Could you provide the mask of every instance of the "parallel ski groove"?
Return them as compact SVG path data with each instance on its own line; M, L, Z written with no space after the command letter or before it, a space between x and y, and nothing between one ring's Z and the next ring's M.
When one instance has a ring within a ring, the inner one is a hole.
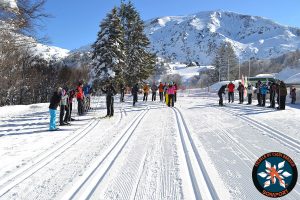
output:
M64 197L64 199L90 199L100 183L104 177L110 169L121 152L124 148L139 124L149 110L149 108L147 108L136 117L134 119L125 130L118 139L107 152L102 156L100 158L86 173L84 177L79 181L76 184ZM107 161L108 162L107 166L103 163Z
M206 200L208 198L216 200L220 200L219 199L218 195L209 177L199 153L194 143L188 128L182 114L179 109L175 108L173 108L173 109L175 113L178 127L180 134L181 141L184 151L190 176L193 187L194 193L196 199L202 199ZM203 198L203 195L201 191L203 191L202 187L200 191L199 185L200 185L196 177L195 176L195 172L198 171L198 173L201 173L206 183L207 191L208 189L210 197L204 196ZM194 166L191 161L192 157L195 157L197 161L197 166ZM188 136L188 140L187 142L184 138L184 133L185 131L187 138ZM192 152L188 150L187 146L191 146L192 150Z

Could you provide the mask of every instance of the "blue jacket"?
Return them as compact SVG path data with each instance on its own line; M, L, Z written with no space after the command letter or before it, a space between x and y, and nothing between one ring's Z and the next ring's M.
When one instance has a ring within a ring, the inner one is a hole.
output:
M264 95L266 95L268 91L268 86L267 85L263 85L260 89L261 90L261 94Z

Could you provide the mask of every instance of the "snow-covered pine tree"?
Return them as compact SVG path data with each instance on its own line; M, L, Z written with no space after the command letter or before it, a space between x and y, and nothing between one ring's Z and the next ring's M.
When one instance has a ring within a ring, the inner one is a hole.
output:
M128 85L132 85L136 83L147 79L153 73L155 66L155 58L156 56L150 53L148 47L150 43L149 39L147 37L144 32L144 24L140 17L139 13L136 10L130 0L127 4L122 2L119 12L124 30L124 39L125 45L127 70L125 72L125 80Z
M216 55L214 59L213 64L214 65L216 69L214 77L214 79L219 80L217 79L224 80L234 80L238 78L238 60L234 50L230 42L225 42L221 44L221 45L217 50ZM229 78L228 75L228 65L229 67Z
M112 80L116 83L123 80L123 72L125 64L124 59L125 61L125 56L123 38L123 32L119 17L117 8L115 6L112 10L101 23L100 28L96 42L92 46L93 50L92 61L92 66L93 78L95 82L99 83L103 83L108 80Z

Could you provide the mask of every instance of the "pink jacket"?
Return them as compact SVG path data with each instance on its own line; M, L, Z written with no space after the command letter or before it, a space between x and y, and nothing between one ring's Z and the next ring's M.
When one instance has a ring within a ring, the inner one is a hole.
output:
M174 96L175 92L175 87L173 86L169 87L168 86L167 93L169 94L173 94Z

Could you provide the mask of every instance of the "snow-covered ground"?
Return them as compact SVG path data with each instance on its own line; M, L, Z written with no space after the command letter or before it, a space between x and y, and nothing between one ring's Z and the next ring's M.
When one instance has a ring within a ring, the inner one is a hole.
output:
M198 76L200 71L215 68L212 66L187 66L186 64L178 63L169 63L170 67L170 69L169 73L172 74L180 74L178 75L182 76L183 80L186 80L191 78L195 76Z
M143 102L139 101L136 107L131 107L131 96L127 96L126 103L119 103L117 97L115 101L115 115L111 118L101 118L106 114L104 97L95 98L92 104L94 109L85 115L78 117L75 110L73 116L76 120L69 126L63 126L59 132L48 132L48 104L38 104L26 106L13 106L0 108L0 199L128 199L217 199L268 199L257 191L252 181L252 169L256 160L262 155L268 152L277 151L287 154L300 166L300 139L299 128L300 106L288 104L287 109L282 111L259 107L252 105L228 104L224 107L218 107L218 100L215 94L208 93L204 91L191 90L180 93L174 109L166 107L162 102ZM294 190L282 199L300 199L300 181L298 180Z

